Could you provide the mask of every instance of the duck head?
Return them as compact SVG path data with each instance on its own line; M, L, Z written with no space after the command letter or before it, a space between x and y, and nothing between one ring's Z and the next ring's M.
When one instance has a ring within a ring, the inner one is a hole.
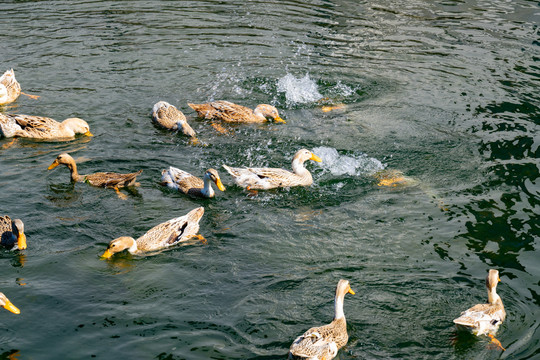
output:
M124 236L115 239L110 242L108 247L106 251L101 255L104 259L109 259L115 254L122 251L127 250L131 253L137 252L137 247L135 239L131 237Z

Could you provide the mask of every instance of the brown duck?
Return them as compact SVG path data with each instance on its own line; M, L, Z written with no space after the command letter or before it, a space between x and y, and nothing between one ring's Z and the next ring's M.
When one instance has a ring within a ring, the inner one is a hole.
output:
M183 170L170 166L169 169L164 169L162 172L162 184L168 187L179 191L185 194L197 197L213 198L215 194L210 182L214 182L221 192L226 190L222 183L217 170L210 168L205 173L203 179L201 179Z
M24 224L20 219L16 219L12 220L9 216L0 216L0 244L5 247L10 249L17 250L15 249L23 250L27 248L26 240L26 236L24 232Z
M136 182L136 177L143 172L140 169L138 172L125 174L110 172L101 172L85 175L78 174L76 162L68 153L61 153L48 168L48 170L54 169L56 167L61 164L65 165L69 168L72 182L86 182L93 186L100 187L113 188L121 196L119 192L119 188L137 185Z
M87 122L79 118L69 118L61 122L45 117L20 114L16 115L0 114L0 135L6 137L17 137L52 140L58 140L74 138L78 134L82 134L88 136L92 136Z
M111 241L107 249L102 255L103 258L107 259L119 252L126 250L131 254L136 255L157 251L167 248L186 241L195 239L204 240L204 237L198 234L199 228L199 222L204 213L204 208L200 207L190 211L188 214L157 225L136 240L134 238L126 236L120 237Z
M260 104L253 110L249 108L226 101L217 101L213 102L200 104L187 103L191 108L197 112L199 117L207 119L212 119L221 120L232 123L262 123L268 121L268 118L272 118L276 122L286 123L279 115L277 109L273 106L265 104Z
M338 350L346 344L348 340L348 336L346 326L346 321L343 309L344 296L348 293L355 294L347 280L341 279L338 283L335 295L335 312L333 321L329 324L322 326L312 328L308 330L294 341L290 348L289 355L289 359L329 360L333 359L337 354Z

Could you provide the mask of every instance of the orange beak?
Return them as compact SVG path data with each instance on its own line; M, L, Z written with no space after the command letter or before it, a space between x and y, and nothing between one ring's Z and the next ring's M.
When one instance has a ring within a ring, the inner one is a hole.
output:
M215 180L217 181L215 182L217 187L218 187L220 191L225 191L226 189L219 178Z
M27 248L26 239L26 237L24 233L19 233L17 241L17 245L19 250L23 250Z
M111 258L113 255L113 254L108 248L101 256L102 258L107 259Z
M7 310L15 314L20 314L20 310L15 306L8 300L6 298L6 302L4 306L3 307Z
M93 135L90 131L89 129L86 133L83 134L86 136L92 137Z
M322 162L322 159L317 156L316 155L312 153L312 155L310 159L311 160L318 162Z
M59 163L57 159L55 159L55 161L48 167L48 171L49 170L53 169L59 165Z
M285 123L287 122L280 117L278 115L275 119L274 117L274 121L278 123Z
M355 292L350 288L349 287L348 293L353 294L351 295L355 295Z

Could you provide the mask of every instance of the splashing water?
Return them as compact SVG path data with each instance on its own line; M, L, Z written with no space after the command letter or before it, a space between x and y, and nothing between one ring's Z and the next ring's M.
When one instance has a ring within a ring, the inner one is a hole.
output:
M314 102L319 100L323 97L319 92L317 84L307 74L302 78L295 78L292 74L288 74L278 80L277 91L285 93L286 100L288 105Z
M384 169L386 166L377 159L369 157L365 154L352 156L340 155L336 149L328 147L318 147L313 149L313 153L321 158L322 162L316 164L329 171L334 175L354 175L356 176L369 175Z

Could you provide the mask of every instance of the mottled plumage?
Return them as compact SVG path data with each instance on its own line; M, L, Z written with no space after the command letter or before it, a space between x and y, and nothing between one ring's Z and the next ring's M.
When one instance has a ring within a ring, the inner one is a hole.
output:
M235 168L224 165L223 166L231 175L239 186L248 188L253 190L264 189L269 189L278 187L307 186L311 185L313 181L311 174L303 165L305 161L310 160L321 162L320 158L308 150L302 149L297 152L293 158L292 163L293 172L277 168Z
M196 136L195 132L187 122L186 118L183 113L174 106L164 101L160 101L154 105L152 113L152 118L154 122L164 128L171 130L180 130L186 135L192 137Z
M198 116L207 119L215 119L233 123L262 123L268 121L267 118L272 118L276 122L285 122L279 115L277 109L273 106L265 104L260 104L253 110L249 108L226 101L217 101L213 102L200 104L194 104L188 103L188 105L198 113Z
M0 105L8 104L14 101L18 98L21 93L21 89L20 85L16 79L14 73L13 69L10 69L3 74L0 78Z
M20 310L12 304L10 300L1 292L0 293L0 307L2 307L11 312L15 314L20 314Z
M23 250L27 248L26 240L26 236L24 232L24 224L20 219L16 219L12 220L9 216L0 216L0 244L5 247L9 249L16 250L16 249Z
M222 183L217 170L211 168L206 171L203 179L198 178L187 172L171 166L169 169L164 169L162 172L162 184L188 195L199 197L203 197L210 198L214 197L215 193L211 185L213 181L221 191L225 191L225 188Z
M93 136L90 132L88 124L84 120L77 118L69 118L60 123L53 119L45 117L25 115L12 115L0 114L0 135L7 137L18 137L53 140L58 139L67 139L75 137L78 134L83 134L87 136Z
M497 283L500 281L498 270L490 269L486 281L486 285L488 293L488 303L484 304L478 304L468 309L461 313L461 316L453 320L453 321L460 330L467 330L476 335L482 335L486 334L490 335L494 335L504 320L506 315L504 307L501 298L496 292Z
M333 359L337 354L338 350L344 346L348 340L348 336L346 326L346 321L343 310L343 303L345 294L349 293L354 295L354 291L351 289L348 281L343 279L338 282L335 297L335 312L333 321L329 324L323 326L311 328L295 340L290 347L289 355L289 359L329 360Z
M94 186L101 187L116 188L131 186L135 185L136 177L142 173L142 169L137 172L124 174L111 172L102 172L85 175L78 175L77 166L73 158L68 153L63 153L58 156L48 168L50 170L61 164L65 165L69 168L72 182L86 182Z
M134 238L125 236L112 240L107 249L101 257L109 258L116 253L126 250L130 253L134 255L152 251L158 251L188 240L195 239L201 239L203 236L197 235L199 228L199 222L204 213L204 208L200 207L191 211L185 215L160 224L152 228L142 236L135 240Z

